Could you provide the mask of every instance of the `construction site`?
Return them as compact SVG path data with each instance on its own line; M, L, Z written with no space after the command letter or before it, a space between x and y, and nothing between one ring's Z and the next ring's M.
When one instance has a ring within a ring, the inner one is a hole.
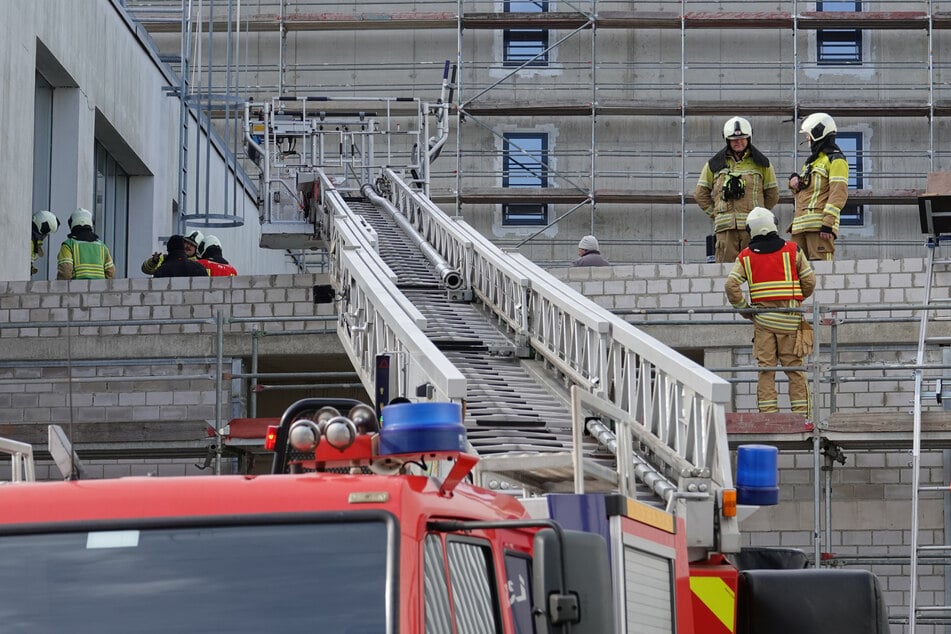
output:
M463 403L467 441L480 460L473 476L482 487L526 497L583 490L615 490L685 517L689 541L697 553L716 545L805 552L805 566L870 569L880 580L892 632L951 632L951 497L951 303L950 192L928 192L929 175L950 172L951 2L742 2L707 5L689 2L465 2L342 4L287 0L98 0L95 21L119 23L165 72L177 146L168 147L164 188L176 194L173 216L156 207L150 235L125 239L126 268L115 280L54 280L55 259L29 281L13 273L0 280L0 434L33 447L36 479L267 473L271 458L263 437L291 403L307 397L353 398L379 407L393 399ZM775 211L782 234L794 211L785 176L803 167L800 119L818 110L834 116L851 172L834 262L814 262L818 285L803 314L816 330L816 346L804 365L812 395L811 415L790 414L786 377L777 367L781 414L758 414L751 326L730 307L722 289L731 266L709 260L710 222L692 196L701 167L723 145L722 122L735 114L751 119L754 145L774 163L782 194ZM187 226L231 236L246 273L232 278L150 279L137 270L161 236ZM779 505L752 508L713 529L707 492L731 489L738 446L778 447ZM595 234L612 267L570 267L580 236ZM57 468L48 425L61 426L79 459L72 474ZM53 42L41 41L35 66L70 65ZM22 480L16 453L0 472ZM201 158L212 137L221 159Z

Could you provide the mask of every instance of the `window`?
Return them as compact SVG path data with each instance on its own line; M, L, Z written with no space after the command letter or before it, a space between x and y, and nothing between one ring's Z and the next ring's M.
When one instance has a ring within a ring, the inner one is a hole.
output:
M860 190L864 188L863 158L864 158L862 133L856 132L838 132L836 136L837 144L846 156L849 166L849 190ZM847 203L840 213L840 226L864 226L864 206L855 204Z
M127 277L127 239L129 208L129 176L103 146L97 142L95 149L95 162L96 168L94 186L94 194L95 206L93 210L95 230L110 251L116 267L116 278Z
M452 538L446 540L444 553L442 539L436 535L428 535L424 544L425 604L425 630L427 634L440 634L454 631L460 634L498 634L501 630L499 597L495 587L491 551L487 543L480 540Z
M862 31L858 29L817 29L817 61L819 65L858 65L862 63ZM819 12L861 12L861 2L833 2L817 1L816 7Z
M267 524L235 524L186 526L178 517L162 526L116 530L68 530L4 535L0 542L0 556L6 565L0 568L0 610L4 619L3 630L21 632L135 632L139 634L165 634L171 632L227 632L231 634L256 634L262 632L389 632L397 614L392 602L400 597L396 569L398 526L381 512L366 521L338 521L330 512L326 521ZM226 610L208 609L226 597L234 600ZM291 569L301 571L299 582L289 582Z
M544 133L505 133L504 137L503 160L503 188L546 188L548 184L548 135ZM503 225L547 225L547 205L543 203L508 203L503 205Z
M54 88L40 73L36 73L34 101L35 116L34 123L33 180L33 196L31 214L41 210L50 210L51 196L53 102ZM43 245L44 255L38 258L33 264L37 269L37 273L33 275L33 279L47 279L50 259L55 263L58 246L53 244L53 238L49 237Z
M548 60L549 35L547 29L507 29L503 32L504 66L548 66ZM504 4L504 12L509 13L543 13L548 11L548 0L527 1L519 0L507 0Z
M505 559L506 576L507 580L508 602L511 607L515 630L515 634L534 634L535 630L534 625L532 605L532 561L527 555L513 552L505 552Z

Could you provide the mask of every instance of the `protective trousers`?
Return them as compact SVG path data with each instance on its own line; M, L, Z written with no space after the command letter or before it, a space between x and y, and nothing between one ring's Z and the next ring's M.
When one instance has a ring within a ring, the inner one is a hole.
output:
M794 353L797 331L778 333L758 324L754 324L753 352L760 367L793 366L803 366L803 358ZM805 371L785 371L788 378L791 411L810 415L810 401ZM775 384L775 370L758 372L757 399L759 412L778 412L778 399Z
M749 245L750 235L746 230L730 229L731 230L720 231L716 233L715 259L716 263L730 263L734 262L741 251Z
M806 255L808 260L812 260L829 261L833 260L835 249L835 241L822 239L818 232L806 232L798 234L794 234L790 237Z

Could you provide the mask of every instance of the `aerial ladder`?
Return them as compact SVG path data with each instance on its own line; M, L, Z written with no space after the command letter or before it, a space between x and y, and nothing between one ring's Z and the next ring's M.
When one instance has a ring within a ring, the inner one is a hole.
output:
M468 442L481 457L476 476L483 487L527 493L617 491L686 518L691 547L699 558L712 547L724 553L740 549L736 518L722 516L723 492L734 490L725 427L725 407L731 396L730 384L571 289L520 254L503 251L462 219L448 215L428 197L429 163L446 139L448 69L441 98L434 104L410 100L285 97L246 105L246 141L261 170L262 246L280 247L325 245L329 256L338 335L368 394L374 394L378 410L395 397L421 401L449 401L463 404ZM571 448L584 445L579 458Z

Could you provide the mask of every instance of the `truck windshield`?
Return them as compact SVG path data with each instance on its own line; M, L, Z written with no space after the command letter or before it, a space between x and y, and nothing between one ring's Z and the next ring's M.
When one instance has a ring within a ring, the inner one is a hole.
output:
M335 523L306 523L189 527L0 536L0 631L33 634L122 632L126 633L223 632L233 634L287 631L363 634L391 632L394 626L387 613L396 603L386 595L395 592L395 553L390 552L394 540L392 523L379 521Z

